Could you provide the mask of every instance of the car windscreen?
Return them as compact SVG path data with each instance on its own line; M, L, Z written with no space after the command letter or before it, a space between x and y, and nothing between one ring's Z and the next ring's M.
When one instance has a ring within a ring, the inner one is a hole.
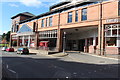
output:
M20 51L24 49L22 48L17 49Z

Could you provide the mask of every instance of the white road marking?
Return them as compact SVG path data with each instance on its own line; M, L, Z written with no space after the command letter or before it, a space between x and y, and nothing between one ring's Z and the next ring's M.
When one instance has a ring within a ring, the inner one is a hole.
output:
M16 72L10 69L8 69L9 71L16 74Z
M10 72L15 73L16 73L16 72L10 69L9 68L8 64L7 63L6 67Z
M68 78L70 77L65 77Z

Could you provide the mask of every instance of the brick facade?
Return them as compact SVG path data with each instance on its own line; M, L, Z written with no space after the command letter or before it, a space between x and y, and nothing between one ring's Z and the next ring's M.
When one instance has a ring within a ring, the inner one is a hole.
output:
M52 30L58 30L57 44L56 49L59 51L63 50L62 49L62 37L63 31L61 30L69 29L84 28L97 26L98 30L98 41L95 42L98 42L98 45L94 46L89 46L89 48L88 52L91 53L97 53L104 54L103 50L106 49L106 53L109 54L118 54L118 48L116 47L105 47L104 36L105 38L104 29L104 25L107 24L120 24L118 20L118 22L107 22L107 20L112 19L119 19L118 10L118 2L117 0L115 1L106 1L101 4L100 3L94 4L87 6L79 7L78 9L78 7L73 9L60 12L50 15L46 15L46 16L37 18L29 21L29 22L27 21L20 24L19 23L19 28L20 28L25 24L26 24L31 28L33 29L33 23L36 22L38 23L37 27L38 31L37 29L38 32ZM82 9L83 9L86 8L87 10L87 20L83 21L81 19L82 13ZM16 18L12 20L13 24L12 22L13 25L15 21L25 20L23 19L29 18L24 16L20 16ZM46 23L46 18L48 18L48 22L49 24L49 19L52 15L52 24L51 28L49 25L47 28ZM72 12L72 23L67 23L68 17L68 12ZM78 22L75 22L75 11L78 10ZM44 20L44 27L41 27L41 22L43 18ZM38 40L34 39L36 40L34 41L40 41ZM11 35L13 34L15 33L11 33ZM88 50L84 50L85 52ZM101 52L98 51L100 50Z

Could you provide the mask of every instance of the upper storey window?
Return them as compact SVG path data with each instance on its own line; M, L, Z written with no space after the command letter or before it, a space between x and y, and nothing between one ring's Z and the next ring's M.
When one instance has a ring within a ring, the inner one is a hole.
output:
M19 26L17 24L16 29L16 33L19 29Z
M52 17L49 17L49 26L52 26Z
M68 15L68 23L71 23L72 21L72 12L69 12Z
M119 9L118 14L120 17L120 0L118 3L118 11Z
M78 9L75 14L76 14L75 17L75 22L78 22Z
M33 32L35 32L36 23L34 21L33 26Z
M12 28L11 32L14 32L14 26L12 26Z
M46 20L46 27L50 26L49 25L48 23L49 19L47 17Z
M12 30L10 31L14 32L17 32L19 30L19 26L17 24L16 26L12 26Z
M17 33L22 33L27 32L31 32L34 31L30 28L31 27L26 24L22 25L22 26Z
M41 23L41 27L44 27L44 19L42 19Z
M82 9L82 20L81 18L82 21L87 20L87 9L85 8L86 9Z

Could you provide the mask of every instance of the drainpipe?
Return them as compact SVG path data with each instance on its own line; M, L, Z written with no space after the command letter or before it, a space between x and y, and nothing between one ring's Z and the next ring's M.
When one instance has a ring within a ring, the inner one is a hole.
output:
M60 24L60 15L61 11L59 9L58 20L58 25L57 38L57 44L56 48L57 47L56 49L59 53L60 49L61 37Z
M35 27L35 31L36 39L35 37L36 41L36 49L38 49L38 40L39 42L38 38L39 39L38 26L38 18L36 21Z
M102 51L101 47L102 49L102 0L100 0L100 36L99 34L100 38L100 50L99 55L101 55Z

